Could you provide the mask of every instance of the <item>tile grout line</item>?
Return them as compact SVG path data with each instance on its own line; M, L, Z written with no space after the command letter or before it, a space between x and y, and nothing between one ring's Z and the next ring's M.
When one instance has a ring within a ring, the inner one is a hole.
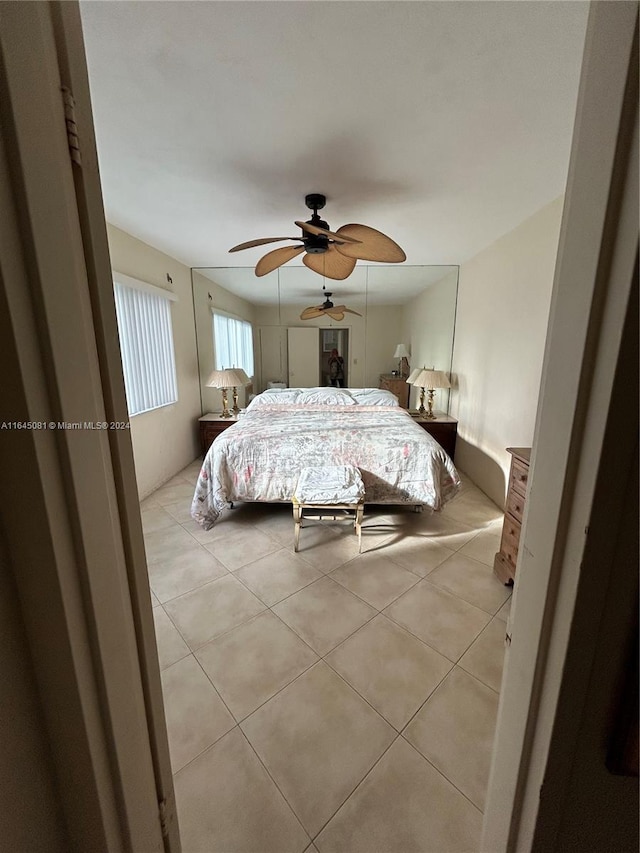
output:
M238 725L239 731L254 754L267 775L286 804L306 835L309 839L309 844L313 843L313 839L311 835L287 798L257 751L240 725ZM303 850L307 849L309 845L308 843Z
M477 676L467 670L458 663L454 664L454 668L456 667L467 676L480 684L484 687L488 689L497 696L499 697L501 691L494 688L489 685Z
M458 786L447 777L445 773L441 770L411 742L407 740L408 739L402 734L398 735L423 758L427 763L455 789L483 816L484 811L477 806Z

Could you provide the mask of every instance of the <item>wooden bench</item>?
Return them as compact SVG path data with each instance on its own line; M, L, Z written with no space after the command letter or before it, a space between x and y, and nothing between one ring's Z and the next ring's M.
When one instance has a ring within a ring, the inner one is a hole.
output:
M344 466L328 466L321 468L305 468L301 471L292 500L295 530L294 535L294 550L298 553L300 531L304 518L315 518L321 520L336 520L346 513L353 513L355 531L358 537L358 553L361 553L361 529L364 507L364 485L358 468L350 465Z

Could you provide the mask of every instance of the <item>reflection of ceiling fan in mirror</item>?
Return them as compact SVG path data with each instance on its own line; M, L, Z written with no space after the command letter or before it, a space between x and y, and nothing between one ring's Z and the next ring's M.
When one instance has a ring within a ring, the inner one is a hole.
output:
M307 308L301 313L300 318L302 320L314 319L326 315L336 321L340 321L344 319L345 313L350 313L358 316L362 316L361 314L348 308L344 305L335 305L331 300L332 293L327 291L323 285L323 293L325 297L324 303L319 306L312 306Z
M299 221L294 222L304 231L301 237L262 238L239 244L228 251L233 252L284 240L302 241L302 245L282 247L269 252L257 263L255 270L256 276L264 276L304 252L303 263L314 272L335 280L345 280L354 269L357 259L385 263L400 263L407 259L404 251L390 238L373 228L358 224L342 225L335 233L329 230L329 224L321 219L317 212L325 206L326 200L324 195L315 193L305 196L306 206L314 212L311 219L305 222Z

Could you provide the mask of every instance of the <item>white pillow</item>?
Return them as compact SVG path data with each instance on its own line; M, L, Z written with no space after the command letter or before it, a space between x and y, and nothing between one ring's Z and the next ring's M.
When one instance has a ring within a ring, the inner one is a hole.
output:
M399 403L398 398L391 392L387 390L369 388L371 389L352 389L351 393L358 405L375 406L398 407Z
M308 404L315 405L319 404L326 405L354 405L356 402L348 390L332 387L318 387L300 391L300 395L296 401L297 404Z
M301 392L299 389L268 389L254 397L246 408L246 411L265 405L280 405L287 406L297 402Z

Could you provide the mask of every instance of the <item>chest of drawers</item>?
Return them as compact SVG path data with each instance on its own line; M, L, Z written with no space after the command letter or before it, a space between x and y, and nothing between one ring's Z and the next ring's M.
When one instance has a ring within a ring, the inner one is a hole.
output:
M494 559L494 573L505 584L512 583L515 576L522 522L525 506L528 481L531 448L506 448L512 457L500 549Z
M401 407L407 409L409 408L409 396L411 387L406 381L406 377L396 376L389 374L382 374L379 378L379 388L383 390L387 390L397 396Z

